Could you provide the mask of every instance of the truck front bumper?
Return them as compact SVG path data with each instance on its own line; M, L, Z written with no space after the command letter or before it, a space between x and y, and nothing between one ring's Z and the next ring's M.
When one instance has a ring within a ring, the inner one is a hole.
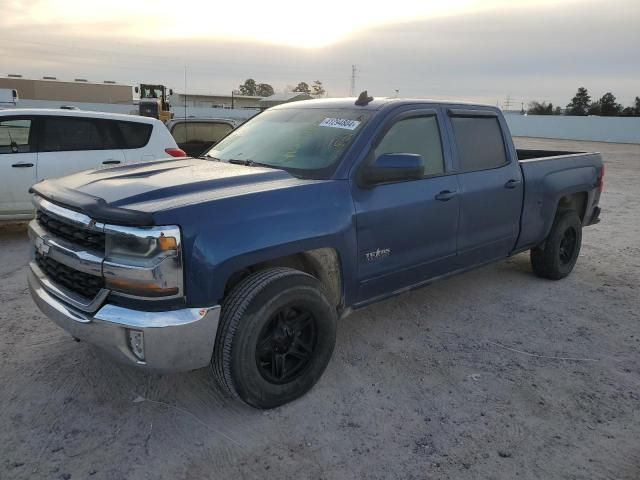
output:
M97 346L118 361L144 369L159 372L187 371L207 366L211 360L220 314L220 306L205 308L190 308L159 312L152 312L133 310L110 304L106 304L91 314L76 309L61 301L49 292L39 278L37 268L31 268L27 277L32 297L41 311L57 324L76 338ZM143 359L137 357L133 351L144 352ZM132 332L137 344L136 349L132 345Z

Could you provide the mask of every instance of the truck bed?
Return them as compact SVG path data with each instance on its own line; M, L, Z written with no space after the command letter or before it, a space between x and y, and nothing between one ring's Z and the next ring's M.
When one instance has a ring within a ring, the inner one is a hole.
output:
M517 155L519 161L553 157L570 155L579 154L585 153L587 152L567 151L543 150L520 149L516 149Z
M602 161L600 153L568 152L537 150L517 150L520 166L525 184L521 222L521 231L516 250L526 249L539 243L545 238L549 231L559 202L562 197L577 192L586 192L584 218L585 224L589 224L593 210L593 196L597 193L598 183L598 174L602 167Z

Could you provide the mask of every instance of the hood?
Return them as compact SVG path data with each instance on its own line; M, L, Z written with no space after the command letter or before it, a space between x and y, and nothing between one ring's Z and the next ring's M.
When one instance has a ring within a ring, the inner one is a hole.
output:
M172 159L86 171L56 179L45 180L31 187L33 192L49 200L86 213L97 221L134 225L153 225L152 213L192 203L197 203L219 198L309 183L315 183L319 181L299 179L282 170L259 167L252 167L199 159Z

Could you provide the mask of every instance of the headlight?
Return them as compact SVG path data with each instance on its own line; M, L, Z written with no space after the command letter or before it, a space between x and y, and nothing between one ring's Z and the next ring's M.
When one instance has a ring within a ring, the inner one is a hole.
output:
M183 296L184 292L182 288L183 280L180 229L176 226L140 228L105 225L106 243L106 256L103 265L103 273L107 287L114 292L128 296L150 298Z

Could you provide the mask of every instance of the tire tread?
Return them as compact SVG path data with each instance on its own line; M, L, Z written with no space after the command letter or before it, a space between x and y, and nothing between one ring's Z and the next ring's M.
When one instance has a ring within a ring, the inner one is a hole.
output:
M214 377L223 389L235 398L241 399L235 388L231 373L231 349L236 330L247 309L255 297L270 284L282 278L293 275L312 276L302 271L286 267L277 267L256 272L241 281L225 298L222 303L222 310L212 358L211 367Z
M580 218L575 210L567 209L558 211L555 218L548 237L542 245L531 249L530 254L530 261L534 272L538 277L554 280L558 280L566 277L569 273L560 272L557 267L557 253L556 248L549 245L548 243L557 233L558 226L564 222L569 218L574 217L578 220L577 224L581 224ZM580 246L578 243L578 255Z

